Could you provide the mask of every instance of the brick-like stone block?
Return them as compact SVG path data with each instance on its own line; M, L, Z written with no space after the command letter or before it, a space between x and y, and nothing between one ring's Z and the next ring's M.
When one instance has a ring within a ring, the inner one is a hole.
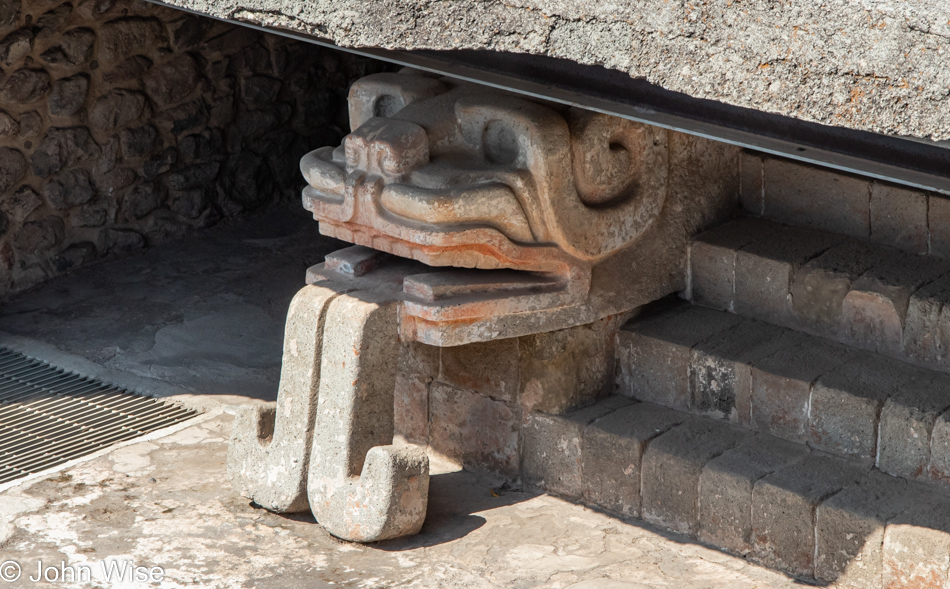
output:
M852 360L833 369L819 378L814 385L811 398L809 432L811 447L871 464L875 461L878 436L878 420L882 406L888 398L897 392L901 384L908 378L916 374L918 370L898 361L885 358L869 353L859 353Z
M931 440L937 417L950 407L950 377L944 375L926 374L923 370L916 377L901 384L900 391L887 400L881 412L879 427L879 444L877 466L883 471L896 476L915 478L926 476L931 460Z
M906 315L902 339L902 348L905 356L923 364L943 368L950 366L950 276L944 276L921 288L911 295Z
M950 198L930 193L928 200L928 224L930 232L930 253L950 261Z
M806 447L764 434L759 434L748 439L741 445L711 460L703 469L700 481L700 508L698 537L701 541L738 554L747 554L751 549L753 487L757 480L807 455L809 451Z
M852 589L882 589L884 532L887 521L901 513L909 507L911 499L908 495L907 482L903 479L889 476L878 471L873 471L857 484L847 487L819 505L816 512L817 558L815 568L815 576L818 580L830 583L834 582L836 587Z
M836 335L840 328L842 303L849 291L854 280L875 264L879 256L880 248L854 239L849 239L833 247L821 255L813 259L800 268L793 279L790 290L794 315L802 327L823 335Z
M732 311L735 286L735 263L737 251L752 242L766 238L777 230L781 226L773 222L759 219L743 218L726 223L701 234L695 238L690 247L690 300L705 306Z
M520 402L525 413L532 412L561 413L608 395L613 387L616 337L619 327L619 318L606 318L593 323L572 328L522 337L518 341L519 348L518 352L520 381Z
M651 442L643 455L641 485L642 507L642 517L648 521L681 533L695 534L699 525L700 499L699 495L700 481L704 466L712 459L742 443L753 434L749 430L706 418L695 418L671 429Z
M882 549L883 553L883 586L887 589L903 589L942 588L950 586L950 503L945 495L938 495L927 489L915 489L911 507L889 521L885 529Z
M753 556L759 562L800 577L810 577L814 576L815 536L814 520L816 508L822 500L843 488L860 480L867 473L850 462L818 453L812 453L806 457L757 481L753 490L752 513Z
M462 388L471 390L494 399L504 401L517 401L519 377L519 342L517 337L486 342L442 348L441 359L440 381Z
M760 216L764 215L763 170L763 157L743 150L740 154L740 205L743 210L755 216Z
M849 360L857 351L842 345L811 336L799 336L798 341L755 364L752 373L752 429L804 444L807 438L808 413L812 384L817 378Z
M895 247L914 254L928 254L929 231L928 226L928 193L875 181L871 185L870 208L870 237L872 241Z
M794 320L789 299L792 281L799 268L805 263L845 239L839 235L797 227L783 227L768 238L754 242L738 251L736 258L735 297L734 307L736 312L742 315L765 320L779 325L794 326Z
M398 364L394 397L394 433L409 441L425 443L428 439L429 427L429 387L438 374L440 349L434 347L416 343L404 343L401 347Z
M869 236L869 198L870 184L866 179L850 176L837 172L775 158L767 158L764 162L764 216L781 222L814 228L865 239Z
M582 435L582 477L585 487L583 496L586 502L616 514L629 517L639 517L641 510L641 478L642 456L648 442L686 420L689 415L649 403L637 403L617 410L589 424Z
M467 467L492 471L508 476L516 476L519 471L519 432L521 420L517 405L493 400L477 393L435 381L430 387L429 404L430 419L429 432L429 443L432 450Z
M522 430L523 443L522 458L522 475L526 484L568 498L582 498L585 489L582 460L583 434L589 423L635 402L627 397L612 396L593 405L564 415L554 415L539 413L525 414Z
M783 346L789 345L789 337L795 337L785 329L749 318L730 330L717 334L695 346L690 353L690 381L691 409L695 412L747 426L751 425L752 389L752 367L755 362L774 353Z
M934 424L931 439L931 459L927 474L927 478L941 483L950 486L950 412L943 412L936 420Z
M948 263L928 257L918 256L895 250L887 250L881 261L863 274L852 283L852 288L842 302L842 314L843 336L854 345L865 349L899 355L902 349L903 330L911 295L922 286L950 272Z
M691 348L700 342L714 335L725 331L740 323L742 319L732 314L688 305L678 305L652 316L638 318L623 328L617 336L617 347L619 365L617 389L620 394L676 409L685 410L689 405L689 365Z

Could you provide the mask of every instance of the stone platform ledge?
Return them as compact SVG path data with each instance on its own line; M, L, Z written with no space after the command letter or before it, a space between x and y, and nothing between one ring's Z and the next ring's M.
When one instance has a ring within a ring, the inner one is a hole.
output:
M565 0L522 0L471 2L320 0L309 2L286 0L167 0L163 4L196 11L215 17L292 30L330 40L342 47L411 50L478 49L549 56L621 71L676 92L819 123L872 132L936 140L950 140L950 67L946 66L950 47L950 0L882 1L834 0L821 4L732 1L596 3Z
M199 586L209 589L244 587L284 589L337 587L492 588L648 589L656 587L723 589L793 589L795 581L723 553L665 534L645 525L633 525L549 496L499 489L500 480L453 469L435 461L431 507L421 535L369 545L345 543L331 537L307 515L286 516L267 512L235 494L227 483L225 463L232 416L220 415L164 438L128 445L48 477L0 492L0 561L11 559L20 563L24 574L35 575L38 561L50 566L98 566L109 559L164 569L165 579L159 586L170 589ZM91 584L27 582L10 587L85 587Z

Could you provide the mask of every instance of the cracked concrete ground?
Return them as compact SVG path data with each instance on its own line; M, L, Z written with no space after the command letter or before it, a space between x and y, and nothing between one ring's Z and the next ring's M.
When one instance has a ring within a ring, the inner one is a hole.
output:
M111 449L84 461L0 491L0 587L160 587L253 588L339 587L484 588L570 587L574 589L714 588L743 589L791 588L794 580L639 523L628 523L546 495L517 491L490 492L504 482L486 475L461 471L435 461L427 521L419 536L370 545L344 543L326 534L309 514L282 516L255 507L231 490L224 470L232 416L237 403L272 398L277 388L283 319L287 303L302 283L305 268L339 245L316 235L316 224L297 212L275 213L205 232L134 257L109 261L55 280L8 303L0 313L4 341L59 363L131 383L142 390L201 402L207 413L183 426ZM109 562L164 569L161 583L104 581L101 567ZM50 567L90 565L92 583L30 581L40 563ZM19 562L23 576L13 584L2 581L6 561Z

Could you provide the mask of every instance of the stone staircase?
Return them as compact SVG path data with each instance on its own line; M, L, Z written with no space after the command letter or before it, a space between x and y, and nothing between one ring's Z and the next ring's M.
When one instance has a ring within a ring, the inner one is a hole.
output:
M950 587L950 264L940 258L821 229L787 225L763 218L743 217L696 236L690 247L689 286L682 299L666 300L647 306L617 336L617 395L567 415L528 414L523 431L523 475L527 483L622 516L637 517L804 579L870 589Z

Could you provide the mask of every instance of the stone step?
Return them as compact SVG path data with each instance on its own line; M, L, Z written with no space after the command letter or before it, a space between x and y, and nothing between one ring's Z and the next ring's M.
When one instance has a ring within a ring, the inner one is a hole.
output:
M685 412L710 417L876 467L890 474L950 486L950 375L765 322L682 302L651 308L624 326L617 336L618 394Z
M950 372L950 262L815 229L787 226L763 219L739 218L695 237L690 247L690 285L687 296L695 303L807 332L932 368Z
M525 417L523 475L528 485L623 516L640 518L801 578L865 589L909 587L945 587L950 575L950 495L938 487L891 476L860 462L842 458L719 420L617 396L567 415L529 414Z

